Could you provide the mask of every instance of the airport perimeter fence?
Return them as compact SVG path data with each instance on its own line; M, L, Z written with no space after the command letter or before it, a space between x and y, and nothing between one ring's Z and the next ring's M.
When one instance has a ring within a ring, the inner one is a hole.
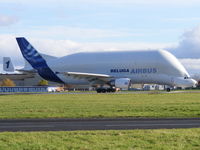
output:
M0 87L0 93L20 93L23 92L21 93L30 92L48 92L48 88L50 87Z

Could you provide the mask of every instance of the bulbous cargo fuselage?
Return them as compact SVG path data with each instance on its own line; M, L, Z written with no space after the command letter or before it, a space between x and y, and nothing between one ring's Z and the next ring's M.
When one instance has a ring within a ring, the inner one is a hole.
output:
M130 78L132 83L150 83L167 85L174 86L187 87L194 86L196 82L192 79L190 77L188 73L179 61L170 53L164 50L150 50L148 51L132 51L110 52L100 52L80 53L74 54L59 58L59 59L49 62L49 66L53 69L51 70L63 72L61 71L75 72L94 73L110 75L116 78ZM64 82L68 84L74 84L76 85L81 84L85 85L90 83L87 80L81 79L65 78L67 77L61 74L57 76Z

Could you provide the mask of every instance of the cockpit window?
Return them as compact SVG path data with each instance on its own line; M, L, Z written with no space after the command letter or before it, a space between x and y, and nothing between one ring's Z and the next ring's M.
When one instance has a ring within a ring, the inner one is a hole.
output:
M184 79L190 79L190 77L186 77L188 76L184 77Z

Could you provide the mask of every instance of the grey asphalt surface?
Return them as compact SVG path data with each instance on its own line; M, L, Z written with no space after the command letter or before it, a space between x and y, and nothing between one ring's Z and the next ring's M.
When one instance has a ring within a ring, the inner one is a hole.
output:
M142 129L162 129L183 128L200 128L200 118L180 118L174 119L176 118L162 119L139 119L131 118L127 119L119 118L117 119L10 119L0 120L0 132L8 131L12 131L16 132L17 131L63 131L84 130L121 130Z

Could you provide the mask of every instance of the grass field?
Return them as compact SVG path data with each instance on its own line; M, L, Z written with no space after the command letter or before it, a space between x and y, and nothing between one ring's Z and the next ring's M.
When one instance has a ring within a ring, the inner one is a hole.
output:
M199 150L200 144L200 129L173 129L171 130L136 130L114 131L81 131L59 132L14 132L10 132L0 133L0 150L69 150L116 150L141 150L145 149L160 150Z
M188 93L158 94L152 93L150 94L93 94L55 95L10 95L0 96L0 118L78 118L82 118L119 117L200 117L200 93Z

